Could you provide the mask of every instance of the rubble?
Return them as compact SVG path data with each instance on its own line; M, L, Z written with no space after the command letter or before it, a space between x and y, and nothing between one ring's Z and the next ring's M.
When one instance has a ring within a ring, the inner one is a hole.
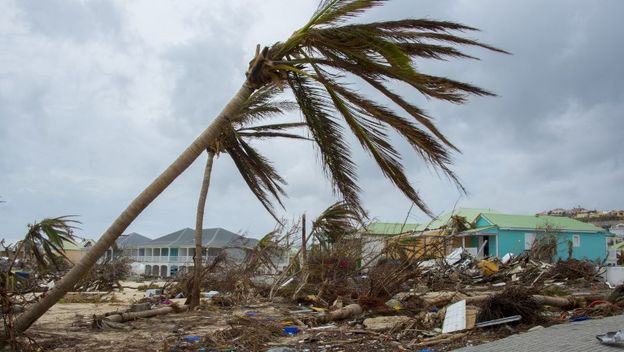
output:
M380 317L368 318L363 321L363 325L368 329L373 330L387 330L392 329L399 325L407 322L413 318L405 316L382 316Z
M496 258L479 259L462 249L453 250L451 255L438 258L425 258L403 246L390 246L379 260L361 265L361 244L352 230L346 229L343 236L332 236L332 242L307 248L305 263L299 261L300 252L293 257L289 266L271 275L262 270L259 259L255 259L250 263L234 263L224 256L204 266L201 305L191 311L179 297L188 297L190 272L163 284L146 286L139 299L130 303L128 309L96 315L91 325L80 325L90 333L104 334L111 330L132 334L155 325L163 328L162 351L207 350L246 350L255 351L322 350L363 351L384 349L389 350L446 350L501 338L511 334L568 322L621 314L624 301L624 285L611 290L599 277L599 267L592 262L569 260L551 263L537 259L532 253L505 256L500 260ZM177 327L188 324L189 318L202 319L203 326L216 320L220 325L202 330L195 326L182 329ZM256 258L266 258L265 252L258 251L249 254ZM326 234L315 232L321 240ZM90 330L92 325L101 330Z

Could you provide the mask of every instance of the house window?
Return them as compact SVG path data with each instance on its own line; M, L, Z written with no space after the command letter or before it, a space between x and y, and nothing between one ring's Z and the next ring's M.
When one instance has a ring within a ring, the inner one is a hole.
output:
M220 250L220 248L216 248L213 247L209 248L208 249L208 256L212 256L210 257L217 256L219 254Z
M168 249L169 248L162 248L161 251L161 256L169 256Z
M139 256L145 256L145 250L144 248L140 248L139 251Z
M580 244L581 240L580 235L573 235L572 239L573 243L573 247L580 247Z
M524 238L524 244L525 250L530 250L532 247L535 241L535 233L525 233Z

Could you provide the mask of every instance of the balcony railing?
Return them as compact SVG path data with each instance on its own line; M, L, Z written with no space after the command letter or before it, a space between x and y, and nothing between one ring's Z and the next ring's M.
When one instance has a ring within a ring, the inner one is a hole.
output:
M167 263L188 264L193 264L193 256L130 256L134 261L144 263ZM213 256L203 256L204 261L214 258Z

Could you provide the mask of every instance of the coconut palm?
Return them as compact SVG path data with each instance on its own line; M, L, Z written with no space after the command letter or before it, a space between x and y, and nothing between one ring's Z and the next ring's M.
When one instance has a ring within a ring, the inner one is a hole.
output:
M9 259L7 269L3 270L3 274L0 278L2 287L4 287L7 292L11 291L10 286L15 282L14 275L11 271L17 260L26 261L32 268L38 268L39 271L45 271L52 267L58 269L59 262L59 258L63 258L69 260L65 254L64 243L74 243L74 238L73 231L79 222L71 219L71 216L62 216L55 218L47 218L33 224L28 224L28 231L23 239L14 245L15 254Z
M312 227L309 235L318 240L321 249L326 250L330 249L332 244L338 242L341 238L354 235L363 225L362 220L362 214L345 202L341 201L333 204L323 211L312 223Z
M279 222L274 210L272 198L283 206L279 195L286 195L282 187L285 183L268 160L249 144L247 140L279 137L294 139L308 139L302 136L286 132L290 128L304 127L306 123L284 123L244 127L250 123L260 119L270 118L295 108L296 104L285 101L272 101L278 90L275 85L268 85L253 93L247 100L240 113L243 117L233 125L224 127L220 137L207 148L208 157L205 169L197 207L195 234L195 246L193 286L190 303L191 307L199 305L202 258L202 238L203 220L206 200L211 177L213 161L215 157L222 153L227 153L233 160L238 170L250 189L269 213Z
M19 241L16 245L15 257L11 263L11 267L17 258L28 261L33 265L41 269L57 265L58 256L68 260L64 248L64 243L74 243L74 238L73 231L79 222L71 219L71 216L63 216L55 218L47 218L33 224L28 224L28 231L23 240Z
M334 188L351 207L361 208L355 163L345 139L344 122L389 179L410 199L426 212L430 212L404 174L399 152L393 147L388 134L388 128L396 131L410 143L418 155L459 184L456 177L449 168L451 151L456 149L436 127L426 113L390 89L390 82L403 82L426 97L462 104L468 95L494 95L486 90L447 78L430 75L417 71L412 63L414 59L472 58L459 50L456 46L471 46L502 52L498 49L456 34L476 29L460 24L442 21L412 19L361 24L351 24L346 22L369 9L383 4L383 0L322 0L310 20L285 41L263 48L258 47L246 73L246 81L221 112L190 146L129 205L104 233L91 250L56 286L46 297L19 317L15 324L17 331L24 331L64 295L88 270L135 218L190 165L204 150L218 139L224 128L242 118L239 113L250 95L256 90L271 83L290 87L298 103L321 157L325 173L330 178ZM405 118L396 111L367 98L345 84L351 76L361 80L388 98L412 118Z

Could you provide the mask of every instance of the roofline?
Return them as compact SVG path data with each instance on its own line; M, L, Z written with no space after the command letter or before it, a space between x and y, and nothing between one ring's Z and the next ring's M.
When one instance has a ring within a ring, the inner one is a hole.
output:
M488 218L487 214L491 213L480 213L477 218L480 216L485 218L490 224L497 227L501 230L519 230L538 231L543 232L547 231L558 232L570 231L588 233L603 233L608 231L596 226L600 230L596 231L588 230L582 230L566 228L562 228L542 229L536 228L514 227L501 227L493 222L492 219ZM494 214L497 215L508 215L517 216L512 214ZM530 216L528 215L518 215L521 216ZM575 218L571 220L576 220ZM537 216L540 217L542 216Z
M566 228L555 228L549 229L535 228L513 227L499 227L500 230L520 230L538 232L570 232L568 231L587 233L602 233L606 232L604 230L600 231L583 230Z

